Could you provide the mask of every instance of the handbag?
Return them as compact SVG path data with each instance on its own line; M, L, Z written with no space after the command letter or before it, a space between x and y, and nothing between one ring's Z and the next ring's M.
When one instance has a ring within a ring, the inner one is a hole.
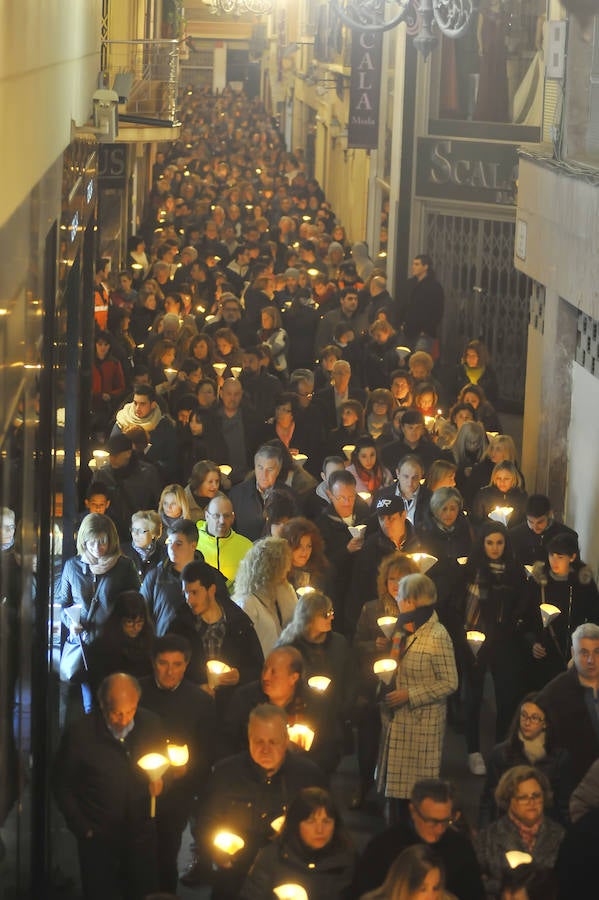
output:
M80 677L88 668L82 641L81 635L78 635L74 640L69 638L66 640L62 650L59 666L59 673L60 681L67 682L77 682L85 679ZM97 607L97 594L99 583L98 583L90 604L90 608L86 620L86 625L89 626L91 622Z

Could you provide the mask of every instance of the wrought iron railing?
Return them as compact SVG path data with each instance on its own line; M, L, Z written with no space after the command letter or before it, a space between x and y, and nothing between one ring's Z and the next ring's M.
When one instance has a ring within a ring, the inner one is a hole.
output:
M127 113L174 122L177 118L177 103L179 76L179 42L175 40L140 40L118 41L108 40L102 42L101 55L103 70L107 75L107 86L114 89L121 96L126 96Z

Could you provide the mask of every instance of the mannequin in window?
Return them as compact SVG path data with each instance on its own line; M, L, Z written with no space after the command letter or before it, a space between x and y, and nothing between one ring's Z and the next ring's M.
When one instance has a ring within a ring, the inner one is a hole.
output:
M480 73L477 100L473 118L478 121L509 122L508 88L506 60L505 28L506 24L502 0L484 0L480 8L477 29L477 39L480 62Z

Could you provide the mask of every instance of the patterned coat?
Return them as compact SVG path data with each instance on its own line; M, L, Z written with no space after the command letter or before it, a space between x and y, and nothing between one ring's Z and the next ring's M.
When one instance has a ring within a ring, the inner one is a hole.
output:
M446 698L458 688L458 679L452 642L444 626L439 621L434 611L429 620L417 630L409 641L395 679L394 689L409 691L408 703L389 711L383 707L383 726L379 754L377 786L388 797L409 798L414 782L424 778L435 778L439 777L446 716Z

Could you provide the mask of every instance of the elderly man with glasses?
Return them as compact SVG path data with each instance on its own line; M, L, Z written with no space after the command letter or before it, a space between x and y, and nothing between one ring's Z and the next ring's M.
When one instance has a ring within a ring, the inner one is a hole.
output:
M204 557L205 561L223 574L227 582L227 586L231 591L239 564L252 545L251 541L233 529L235 518L232 502L223 494L218 493L210 502L206 508L205 515L205 521L198 522L198 530L199 534L197 548Z
M415 783L412 790L406 819L375 836L366 847L357 866L355 879L348 897L357 899L367 892L378 887L383 883L392 864L403 850L415 844L427 844L442 861L446 872L446 889L461 900L482 900L485 896L480 871L472 844L465 833L452 827L452 822L455 806L455 797L452 785L448 782L438 779L424 779Z

